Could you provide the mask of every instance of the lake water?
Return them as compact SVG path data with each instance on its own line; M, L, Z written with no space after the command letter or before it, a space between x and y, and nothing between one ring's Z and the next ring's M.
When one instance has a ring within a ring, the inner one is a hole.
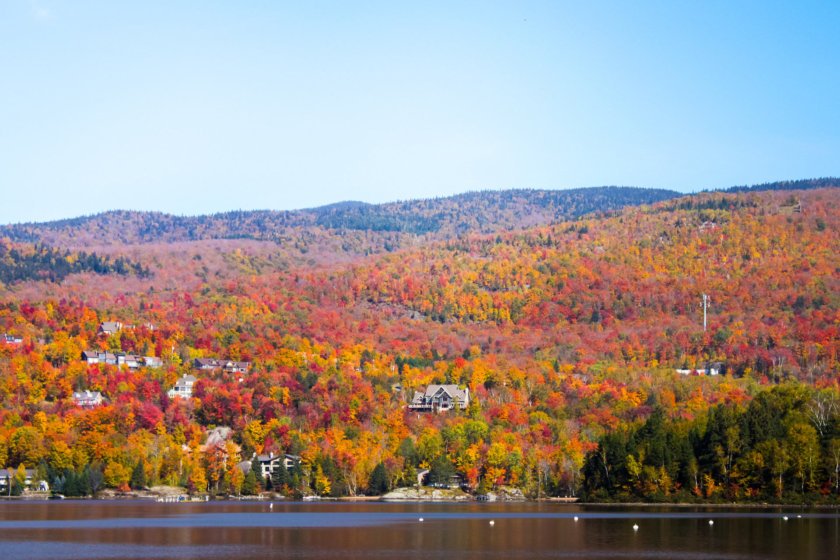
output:
M69 501L0 503L0 559L106 559L110 558L189 559L238 559L275 557L297 559L412 559L443 558L448 560L511 559L746 559L769 558L809 559L840 558L840 515L837 511L787 508L759 509L616 507L574 506L544 503L496 504L281 503L251 502L177 503Z

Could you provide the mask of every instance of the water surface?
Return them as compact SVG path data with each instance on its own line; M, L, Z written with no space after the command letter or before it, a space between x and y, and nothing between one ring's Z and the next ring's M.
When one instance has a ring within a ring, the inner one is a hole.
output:
M840 516L835 510L772 509L597 507L539 503L511 504L274 503L272 510L266 502L177 503L65 501L0 503L0 557L22 559L146 558L165 559L244 559L248 558L355 559L525 559L749 559L766 558L815 559L840 557Z

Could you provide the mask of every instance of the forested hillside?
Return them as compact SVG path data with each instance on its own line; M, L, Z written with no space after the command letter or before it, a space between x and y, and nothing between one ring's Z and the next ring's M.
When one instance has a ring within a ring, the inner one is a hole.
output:
M518 226L456 228L466 217L434 222L410 221L441 215L433 200L425 202L428 212L397 212L380 227L390 235L413 235L415 242L363 258L296 262L283 247L249 240L201 241L130 249L131 260L150 264L147 278L101 280L81 274L46 288L35 282L9 288L0 306L0 330L21 343L0 343L0 464L33 468L46 480L112 487L166 483L196 491L250 493L267 486L287 494L355 495L413 483L417 467L429 468L434 481L447 482L455 474L472 493L513 485L531 496L572 495L601 500L838 501L840 265L840 197L835 187L803 190L705 193L594 214L582 199L578 215L541 217L527 228L513 199L496 211L520 216ZM321 212L335 239L351 235L355 223L368 223L355 249L363 255L378 226L367 205L347 204ZM434 384L453 384L469 390L469 407L441 413L409 410L414 393ZM273 480L248 479L236 465L256 454L300 455L300 467ZM160 357L139 367L82 361L82 351ZM196 370L197 357L249 363L245 370ZM191 398L169 397L166 392L187 374L197 377ZM106 401L92 408L77 405L72 392L81 390L100 391ZM231 440L208 446L208 434L219 425L232 428ZM103 321L132 325L115 332L100 332ZM710 299L704 330L702 295ZM78 230L60 227L59 237Z
M206 216L179 216L149 212L114 211L83 217L40 224L19 224L0 227L0 238L7 237L13 241L64 247L106 246L124 244L189 241L208 239L256 239L284 244L305 241L307 237L326 235L332 230L416 235L435 234L442 236L468 232L486 232L525 227L573 218L592 212L615 210L630 205L647 204L679 196L675 191L621 187L603 187L550 191L528 190L488 191L471 193L445 198L408 201L374 205L350 202L297 211L238 211ZM403 239L394 236L384 238L380 243Z

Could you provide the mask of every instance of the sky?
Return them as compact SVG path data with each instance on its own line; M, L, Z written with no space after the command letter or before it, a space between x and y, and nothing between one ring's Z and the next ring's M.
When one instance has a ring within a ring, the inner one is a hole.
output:
M0 0L0 224L61 219L115 209L146 210L192 215L242 209L300 209L346 200L377 202L444 196L474 190L520 188L556 189L608 185L670 188L686 192L780 180L840 175L840 1L590 1L372 2L172 0L160 1Z

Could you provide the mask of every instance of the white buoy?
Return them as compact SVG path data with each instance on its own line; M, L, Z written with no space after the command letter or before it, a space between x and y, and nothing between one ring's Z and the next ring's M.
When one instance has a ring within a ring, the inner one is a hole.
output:
M801 515L797 515L797 518L800 519L803 517Z
M788 516L786 514L784 517L783 515L783 520L786 521L788 520Z
M578 516L574 516L574 520L576 523L579 519Z
M489 525L493 526L495 523L495 521L494 520L490 520L489 523Z
M714 520L709 520L708 523L711 526L715 525L714 524Z
M421 517L417 520L420 522L424 522L424 518Z
M634 524L633 526L633 530L636 531L638 531L639 527L637 524Z
M271 510L273 510L273 503L270 503L269 508Z

